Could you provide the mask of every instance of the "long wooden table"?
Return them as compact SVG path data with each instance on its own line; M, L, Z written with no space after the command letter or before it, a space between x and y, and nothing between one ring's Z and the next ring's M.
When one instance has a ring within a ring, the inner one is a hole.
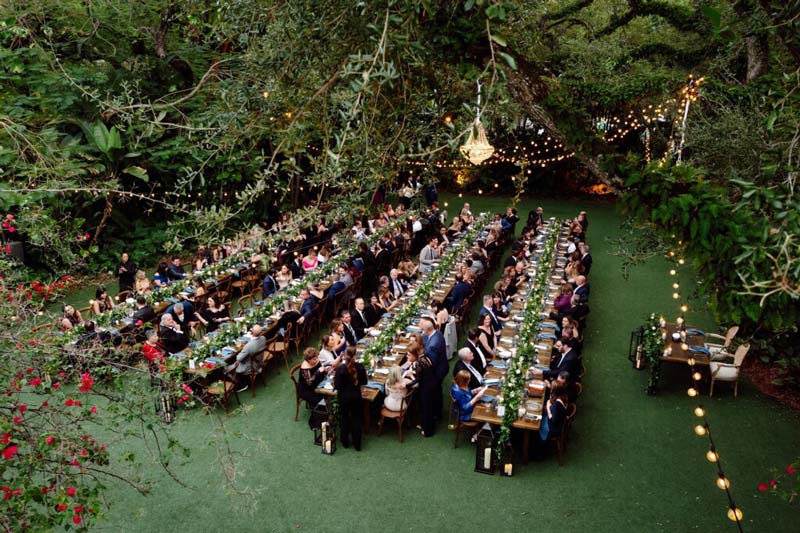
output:
M709 366L709 357L702 353L693 352L689 349L685 350L681 347L684 343L688 346L696 345L701 347L704 343L704 337L700 335L691 335L687 334L685 340L673 341L672 334L680 332L680 328L677 324L668 322L661 330L665 335L664 342L665 350L669 350L670 354L662 356L661 360L665 362L688 364L688 358L694 358L695 365L704 366Z

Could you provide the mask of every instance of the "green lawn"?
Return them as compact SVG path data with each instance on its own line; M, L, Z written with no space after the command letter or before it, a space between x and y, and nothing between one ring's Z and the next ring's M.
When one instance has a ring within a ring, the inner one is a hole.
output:
M299 422L293 422L294 395L285 368L269 377L254 399L248 391L241 396L245 407L223 417L235 453L237 494L227 491L217 458L214 418L197 411L180 413L173 430L195 449L188 464L172 466L192 490L186 490L163 474L149 497L143 497L116 482L110 483L110 512L97 529L112 531L285 531L299 529L318 531L439 530L454 531L527 530L604 531L735 531L735 527L726 517L727 500L715 486L716 468L705 460L706 440L693 434L692 400L685 395L689 371L684 367L664 369L660 396L645 396L646 373L636 373L626 359L630 332L652 311L673 315L675 308L665 261L654 260L634 269L627 282L620 275L620 260L610 254L606 238L618 236L620 218L610 203L540 201L547 216L568 217L586 208L590 221L589 241L593 248L591 313L584 356L587 372L565 465L560 468L554 458L519 468L511 479L473 473L474 449L466 443L453 450L451 434L442 423L435 438L424 439L413 431L401 446L392 427L382 436L366 435L363 452L340 449L333 457L323 456L313 443L302 410ZM797 531L797 508L755 491L771 467L784 465L797 456L800 427L797 414L775 403L744 382L738 399L733 399L732 388L723 383L714 399L703 398L721 457L748 531ZM689 324L714 329L701 301L690 302ZM471 197L473 211L505 209L507 199ZM523 201L520 210L522 220L539 201ZM463 201L450 196L450 212Z

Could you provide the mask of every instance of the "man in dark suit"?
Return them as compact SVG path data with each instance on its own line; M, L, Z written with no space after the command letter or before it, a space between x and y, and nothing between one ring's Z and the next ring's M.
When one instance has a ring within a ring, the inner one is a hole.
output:
M493 331L498 332L502 331L502 325L492 309L492 295L483 295L483 306L479 313L479 324L483 319L483 317L487 314L491 316L491 323Z
M356 332L356 336L360 339L364 337L366 330L371 326L365 305L364 298L355 298L354 307L351 313L351 324Z
M262 298L267 298L276 292L278 288L278 286L274 277L276 273L274 269L270 269L264 279L262 283Z
M456 313L461 307L464 301L471 291L471 285L463 280L463 275L459 273L456 276L456 283L451 290L446 302L449 310L452 313Z
M590 272L592 264L592 257L590 253L590 247L586 244L580 245L581 257L580 262L584 268L584 273L587 277Z
M310 320L317 307L318 300L308 289L304 288L301 292L302 303L299 311L291 310L284 312L277 324L279 331L285 331L287 325L291 323L297 325L301 325Z
M464 346L471 351L473 355L472 366L476 368L481 375L485 374L489 361L478 342L479 333L478 330L473 328L468 333L468 338Z
M340 315L344 329L344 334L346 342L348 346L355 346L360 338L357 332L352 324L352 316L348 310L343 310Z
M422 400L422 429L424 437L432 437L435 431L435 419L441 416L442 404L442 383L447 374L449 367L447 356L445 339L442 334L435 326L433 320L426 317L421 319L420 326L426 339L424 353L431 360L432 364L430 375L426 382L420 384Z
M173 257L168 267L168 277L172 280L181 280L185 278L186 274L184 269L181 264L181 258L176 256L177 257Z
M199 321L194 311L193 305L190 302L186 301L177 303L167 309L167 313L171 314L179 328L187 332L191 330Z
M402 296L406 289L406 285L399 277L399 271L395 269L390 270L389 288L395 299L399 299Z
M288 264L289 269L292 273L292 278L295 279L303 277L305 275L305 271L302 265L302 259L300 255L295 255L291 262Z
M558 376L560 372L566 371L571 376L578 376L580 365L580 361L577 354L577 350L573 347L573 343L569 342L565 343L561 341L556 341L555 346L560 355L552 358L548 369L543 371L534 370L534 375L540 375L543 379L550 380L554 379Z
M575 278L575 288L573 294L579 298L581 302L588 302L589 298L590 288L586 276L580 275Z
M189 341L187 333L180 328L175 322L171 313L164 313L161 318L159 332L159 338L162 345L166 351L172 354L177 353L184 349L188 346Z
M136 324L140 321L143 323L147 323L151 321L155 318L155 313L151 306L146 303L146 297L139 295L136 300L136 309L132 316L133 323Z
M453 377L461 370L466 370L470 375L469 389L471 390L479 388L483 383L483 375L471 364L473 361L473 355L471 350L465 347L460 349L458 352L459 359L456 363L453 370Z

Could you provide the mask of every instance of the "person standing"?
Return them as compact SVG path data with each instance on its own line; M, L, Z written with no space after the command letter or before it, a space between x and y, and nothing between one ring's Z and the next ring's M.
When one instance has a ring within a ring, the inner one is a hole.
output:
M123 252L121 255L121 261L117 264L116 271L118 276L119 288L119 292L129 291L133 291L134 287L135 279L137 268L135 264L131 261L127 252Z
M435 420L441 417L442 403L442 383L449 370L446 348L446 343L443 335L436 327L432 319L426 317L421 319L420 323L425 341L424 353L430 360L432 364L431 370L420 384L422 404L422 432L425 437L432 437L435 432Z
M367 374L363 365L355 361L356 355L356 347L348 347L343 356L343 363L336 368L334 378L334 387L338 395L341 423L341 442L346 449L352 444L356 451L360 451L362 443L362 404L361 387L367 383Z

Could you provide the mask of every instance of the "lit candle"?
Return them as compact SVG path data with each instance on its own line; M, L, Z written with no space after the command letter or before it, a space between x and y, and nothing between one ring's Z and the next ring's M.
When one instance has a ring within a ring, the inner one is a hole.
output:
M511 464L506 464L505 467L505 473L507 476L511 476L512 474L513 465Z
M325 443L325 450L327 454L330 454L331 452L331 440L326 440Z
M322 438L323 442L327 442L328 441L327 436L327 430L328 422L323 422L321 426L322 432Z
M486 470L490 469L491 461L491 448L486 448L484 451L484 455L483 466Z

